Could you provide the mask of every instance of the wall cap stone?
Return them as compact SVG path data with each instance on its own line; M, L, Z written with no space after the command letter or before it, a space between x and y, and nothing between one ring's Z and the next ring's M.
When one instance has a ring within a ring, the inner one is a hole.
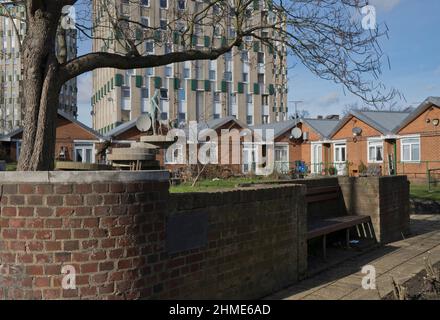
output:
M146 181L169 181L169 172L165 170L153 170L151 171L46 171L32 172L22 171L0 172L0 184L17 183L84 183L107 182L123 182Z

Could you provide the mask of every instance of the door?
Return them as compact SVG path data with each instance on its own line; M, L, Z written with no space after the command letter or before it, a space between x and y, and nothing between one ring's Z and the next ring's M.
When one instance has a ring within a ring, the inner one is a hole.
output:
M347 161L346 146L345 142L340 144L335 144L334 147L334 152L335 168L338 176L339 175L347 175Z
M288 145L277 145L279 146L275 146L275 170L280 173L284 174L289 172L289 162L288 149Z
M242 168L242 172L245 174L254 173L256 168L256 160L257 148L252 145L244 145L243 148L243 155L242 160L243 158Z
M322 172L322 165L323 167L322 160L322 144L312 144L312 150L311 155L312 153L311 162L311 173L314 174L321 174Z

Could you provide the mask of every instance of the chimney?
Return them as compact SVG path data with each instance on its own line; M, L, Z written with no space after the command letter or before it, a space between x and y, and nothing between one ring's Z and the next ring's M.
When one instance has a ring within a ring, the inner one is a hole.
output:
M323 118L323 116L322 115L318 115L317 118L318 120L322 120Z

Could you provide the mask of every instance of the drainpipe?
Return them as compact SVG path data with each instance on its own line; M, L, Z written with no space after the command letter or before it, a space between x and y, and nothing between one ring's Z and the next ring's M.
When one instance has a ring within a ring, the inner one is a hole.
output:
M397 140L398 139L394 140L394 162L393 160L394 164L394 174L392 175L397 175Z

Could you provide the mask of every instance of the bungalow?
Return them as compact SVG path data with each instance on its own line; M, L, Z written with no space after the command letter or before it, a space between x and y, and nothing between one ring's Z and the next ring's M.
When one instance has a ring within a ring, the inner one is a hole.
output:
M410 179L415 180L426 179L427 170L440 169L440 97L429 97L400 123L394 131L398 135L397 148L398 151L396 155L397 161L397 173L407 175Z
M409 116L409 112L379 111L365 111L353 110L346 116L339 123L330 134L331 151L332 161L338 175L358 175L362 170L368 166L374 166L381 170L382 174L395 174L397 150L397 143L398 137L395 133L394 129L401 124L403 120Z
M240 133L242 130L248 128L245 124L235 118L235 117L230 116L197 123L197 132L199 133L205 129L211 129L217 132L218 138L216 149L219 163L232 163L232 154L233 144L230 144L230 150L229 155L230 159L223 159L221 148L220 146L222 130L228 130L229 131L235 129ZM116 147L128 146L131 142L140 141L141 136L152 134L151 128L149 132L141 132L136 125L137 119L134 119L115 128L107 133L107 138L111 143L112 147ZM185 166L183 159L178 158L181 151L177 150L172 155L171 159L166 159L165 155L166 149L161 149L157 158L160 162L160 166L172 170ZM236 164L228 167L234 171L240 171L240 164ZM182 128L185 132L188 139L190 128L187 126ZM163 128L162 135L166 135L168 128Z
M87 163L96 163L100 161L101 157L99 153L101 146L105 141L104 137L95 131L69 115L63 111L59 110L57 119L56 132L55 158L59 161L71 161ZM19 157L21 148L23 128L20 128L0 137L0 141L2 148L7 156L9 161L17 161Z
M324 119L323 118L313 119L299 119L260 125L251 127L252 130L261 129L265 130L270 129L274 129L275 153L275 168L281 172L287 172L296 168L298 162L303 163L305 172L303 173L322 174L324 168L322 164L330 160L328 137L331 131L335 128L339 121L337 116L330 116Z

